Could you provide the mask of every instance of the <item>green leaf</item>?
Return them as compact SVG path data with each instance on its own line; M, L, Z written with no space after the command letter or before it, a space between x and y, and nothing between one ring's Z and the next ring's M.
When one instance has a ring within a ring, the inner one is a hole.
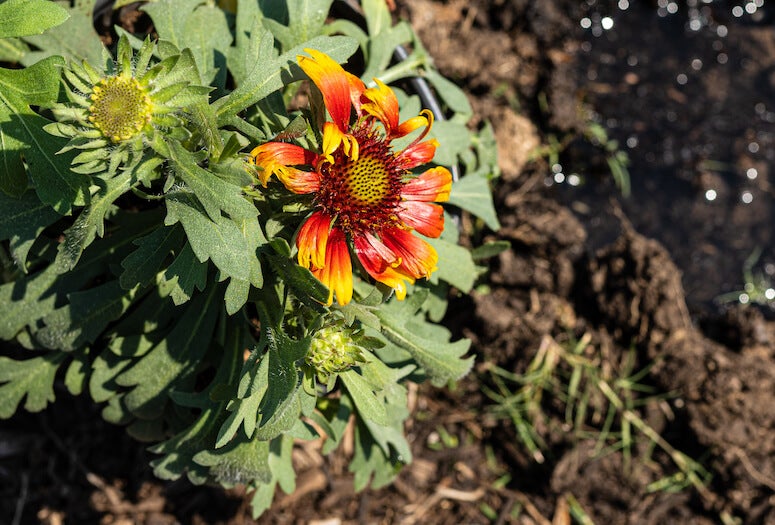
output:
M362 490L371 482L372 488L380 488L390 483L396 476L403 462L384 452L374 438L372 433L363 421L358 420L355 427L354 454L348 470L354 474L353 486L356 491Z
M379 395L372 385L365 379L354 369L350 369L339 373L339 377L343 382L349 394L353 400L360 416L381 425L385 426L389 424L389 419L383 396Z
M212 286L209 294L201 294L191 301L176 324L165 338L152 350L141 358L130 368L116 379L118 384L125 387L134 387L125 397L127 407L138 417L145 419L152 419L160 416L165 407L170 390L191 379L196 372L205 353L209 347L220 303L214 301L216 287Z
M380 34L389 29L392 25L392 18L385 0L363 0L362 5L367 24L367 32L373 37Z
M39 34L64 22L69 16L67 11L55 3L47 0L8 0L0 5L0 38L18 37Z
M221 124L289 83L306 77L296 63L296 56L302 53L304 48L312 48L322 51L338 62L343 62L357 50L357 42L352 38L340 36L334 37L320 36L293 48L277 58L270 58L260 63L261 67L257 67L250 72L244 82L227 96L220 99L215 103L218 117Z
M69 304L56 309L43 319L45 326L36 332L36 338L45 348L71 351L86 343L91 343L96 339L109 323L121 316L127 310L135 296L137 288L127 291L121 287L116 279L84 291L73 293L68 296Z
M32 111L30 105L47 106L54 102L58 95L60 70L64 63L61 57L51 57L24 69L14 70L0 69L0 141L3 145L0 155L0 190L13 195L20 195L27 186L23 158L27 164L27 170L41 201L51 206L61 214L68 214L73 205L84 205L88 194L88 180L85 176L73 173L69 169L72 153L57 156L56 152L66 145L67 140L49 135L42 128L50 122Z
M276 421L284 417L286 422L278 426L274 424L272 432L280 433L290 429L298 418L298 401L297 397L301 379L297 364L306 354L310 344L310 338L306 338L300 341L291 340L284 332L269 327L265 330L268 344L268 352L264 358L268 361L267 369L268 381L267 390L259 408L260 413L259 434L263 435L270 434L266 429ZM288 427L287 421L291 416L293 420ZM271 439L276 436L272 436L264 439Z
M226 401L214 402L214 392L226 385L233 385L237 382L245 341L247 325L241 322L235 323L227 321L223 329L226 334L221 361L215 377L205 390L200 393L185 394L173 391L171 397L181 406L184 397L187 406L195 406L202 409L202 415L187 428L168 440L153 447L152 452L165 455L151 463L155 474L162 479L177 479L186 472L193 483L204 483L208 478L208 467L194 460L195 456L205 450L212 450L216 431L222 422Z
M311 411L315 398L307 393L301 388L296 388L277 409L275 413L269 418L262 418L261 422L255 432L256 439L268 440L273 439L284 433L292 431L298 422L302 414Z
M400 45L412 40L412 31L409 25L405 23L400 23L395 26L384 29L377 36L373 34L368 46L368 63L366 68L361 77L367 82L372 82L373 78L381 76L385 72L385 68L391 63L395 49ZM413 74L409 70L408 74Z
M3 212L0 216L0 240L9 239L11 253L18 268L26 273L27 269L26 261L30 248L43 230L60 218L59 214L47 204L42 203L34 192L28 191L17 198L11 197L0 192L0 208Z
M266 391L268 383L267 360L262 360L257 367L249 369L242 375L241 384L247 380L249 385L249 391L242 397L233 401L228 407L230 413L219 430L215 444L216 449L224 446L232 440L241 426L247 438L252 438L256 427L260 403Z
M188 241L175 259L160 278L159 285L160 293L171 296L175 305L180 305L191 299L195 289L204 290L207 283L207 265L199 261L193 251Z
M468 373L473 365L473 357L461 358L469 349L471 341L464 339L449 343L449 331L442 327L428 322L424 318L422 313L414 315L408 306L397 302L388 303L381 309L374 312L381 321L381 333L390 342L407 351L426 372L435 386L441 386L450 381L456 380ZM423 296L417 290L411 298L419 303Z
M325 431L326 439L321 452L326 455L337 448L343 436L348 424L352 410L351 402L347 396L346 396L337 401L329 398L318 402L318 407L319 412L314 412L310 417L315 422Z
M284 49L288 49L308 41L321 34L333 0L286 0L289 21L287 26L282 25L276 21L268 18L264 20L264 24L271 30Z
M475 173L471 173L461 178L453 184L449 199L449 203L459 207L469 212L483 220L488 227L494 231L500 230L500 225L495 211L492 194L489 181L483 174Z
M258 3L254 0L238 0L236 27L235 46L228 49L228 65L237 86L242 85L252 71L275 59L277 54L274 48L274 37L263 25L263 17L258 8Z
M105 349L100 354L96 356L91 367L91 373L89 379L89 394L94 402L101 403L114 398L121 389L115 382L115 378L123 372L127 367L131 365L131 360L112 353L109 349ZM130 419L131 415L126 409L126 417Z
M0 302L3 306L3 313L0 317L0 339L12 340L25 326L33 324L54 309L58 296L50 291L60 271L53 265L50 265L43 270L24 278L4 284L0 288ZM24 294L19 296L18 290L24 289Z
M271 506L277 484L287 494L294 492L296 488L292 454L294 449L293 439L284 435L270 442L270 453L268 461L272 478L268 483L253 483L250 487L255 489L251 504L254 519L256 518Z
M97 193L92 197L90 205L81 212L71 227L66 230L64 242L60 244L57 261L64 269L69 270L74 268L85 250L93 241L97 235L104 236L104 218L114 209L113 202L130 189L131 171L126 171L107 181L95 179L101 186Z
M237 279L232 276L226 289L224 299L226 311L230 316L237 312L246 304L249 297L250 287L250 282L247 280Z
M471 253L472 258L476 261L480 261L488 259L508 250L511 248L511 243L506 240L497 240L495 241L487 242L473 249Z
M457 163L457 157L465 151L467 151L471 143L471 134L467 127L463 124L451 121L435 121L430 135L439 140L439 146L434 157L434 162L441 165L451 166Z
M169 439L150 448L151 452L163 455L162 457L151 461L154 475L161 479L168 480L176 480L185 473L190 481L194 484L204 484L208 479L208 467L193 462L193 456L202 451L211 448L210 436L212 428L220 421L220 415L217 409L213 407L204 410L200 416L193 424Z
M123 289L130 289L138 285L145 286L153 280L162 264L171 251L175 250L181 243L183 235L179 227L160 227L152 233L133 242L138 248L123 260L121 265L124 270L121 275L119 281Z
M80 395L83 391L87 383L88 375L90 366L89 359L89 352L87 348L80 351L72 353L73 358L65 374L64 382L66 387L70 393L75 396Z
M0 39L0 62L3 62L11 64L20 62L30 49L28 45L18 38L10 38L8 39Z
M469 292L473 286L478 274L477 270L472 258L470 251L466 248L442 239L436 239L428 238L427 242L436 249L439 258L438 269L433 275L439 279L443 280L456 287L461 291L465 293Z
M193 461L210 469L211 473L220 484L226 487L230 487L237 484L258 483L267 483L271 481L272 477L269 465L270 442L254 438L249 440L234 440L224 447L216 450L203 450L193 456Z
M186 29L186 24L188 19L197 7L204 2L201 0L162 0L160 1L148 2L141 8L150 16L153 21L155 30L161 40L166 40L172 43L179 49L187 47L186 42L187 38Z
M452 111L465 116L469 116L473 114L473 110L466 94L455 84L435 70L430 68L425 72L424 76L435 88L436 92Z
M64 361L66 354L52 352L39 357L18 361L5 357L0 357L0 419L8 419L14 414L22 399L26 396L24 409L29 412L37 412L42 410L55 399L53 384L56 373L60 364Z
M211 219L215 221L221 218L221 209L235 219L250 218L257 215L257 209L243 196L241 187L232 185L220 179L213 173L197 165L194 155L175 141L170 141L170 151L175 167L176 173L193 191Z
M81 61L85 60L94 66L100 66L103 62L104 47L94 27L91 5L88 9L80 9L76 6L66 8L70 16L64 22L48 30L44 34L24 37L24 40L39 49L28 53L23 57L22 62L25 66L30 66L46 58L53 56L60 56L68 59ZM88 2L93 6L94 2Z
M215 222L206 216L204 211L194 199L193 195L177 191L169 193L166 200L168 213L164 223L170 225L180 222L183 226L191 248L201 262L211 259L218 269L228 276L247 281L251 276L251 267L259 264L253 245L254 240L245 237L237 224L230 219L222 216L218 217Z
M239 391L240 397L232 402L228 408L231 413L226 420L219 431L215 447L223 447L232 440L242 425L246 437L269 440L293 428L310 400L304 390L300 387L301 381L296 362L305 356L310 340L293 341L281 331L269 328L265 331L269 349L257 365L247 365L243 373ZM261 323L265 323L264 316ZM311 401L314 405L314 397Z
M272 267L282 278L285 284L289 286L293 291L297 298L310 306L315 307L326 303L329 294L328 288L324 285L312 274L310 270L299 265L290 258L272 255L265 255Z
M223 9L215 5L204 4L197 7L185 20L184 38L181 43L183 47L191 49L201 75L201 82L207 85L212 85L217 74L223 78L218 84L222 83L226 76L225 56L232 42L232 36ZM181 18L178 12L177 17Z

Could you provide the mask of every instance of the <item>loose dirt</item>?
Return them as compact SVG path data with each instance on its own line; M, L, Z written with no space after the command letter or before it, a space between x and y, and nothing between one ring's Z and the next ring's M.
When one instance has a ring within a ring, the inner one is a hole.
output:
M769 10L747 18L728 15L735 3L719 2L698 14L704 26L691 30L695 2L681 3L673 19L652 2L631 0L628 14L615 2L499 0L398 1L398 14L412 21L440 70L470 93L476 114L472 126L491 121L500 146L502 176L495 182L495 199L503 229L485 233L488 239L509 241L511 248L490 261L486 287L453 303L448 323L459 335L472 338L478 363L474 372L454 388L439 390L424 386L411 390L413 416L407 428L415 459L390 487L354 494L345 451L321 458L314 443L295 452L299 475L296 493L282 495L258 523L439 523L570 523L584 514L597 524L732 523L775 523L775 322L768 306L714 303L719 294L742 288L740 268L754 246L763 247L762 261L773 261L771 159L773 128L766 123L775 105L772 97L775 38ZM147 465L150 455L120 429L102 423L97 408L59 392L56 405L41 414L19 414L0 430L0 517L23 516L21 523L253 524L243 492L154 480ZM543 394L534 424L542 449L530 452L519 432L488 394L498 389L493 370L525 375L537 363L550 363L565 380L573 373L572 351L601 371L594 384L585 375L575 391L590 391L587 416L568 419L568 396ZM584 136L590 122L599 122L629 155L633 195L623 199L611 179L605 147ZM530 158L552 135L563 141L559 171L543 157ZM625 407L600 441L611 402L599 385L614 387ZM557 173L580 175L581 187L558 182ZM755 205L742 206L737 194L750 190ZM634 436L629 447L620 447L623 426ZM611 15L616 33L603 30L603 17ZM625 379L643 387L643 391L622 389ZM706 196L712 188L720 200L714 208ZM720 52L733 67L722 68ZM675 80L685 70L686 83Z

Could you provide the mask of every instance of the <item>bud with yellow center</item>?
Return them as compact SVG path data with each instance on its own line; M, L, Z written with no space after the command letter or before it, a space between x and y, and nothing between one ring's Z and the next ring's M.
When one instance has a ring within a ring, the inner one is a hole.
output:
M135 55L127 37L122 36L118 42L116 59L107 60L104 70L100 71L87 62L71 62L62 70L67 101L51 108L56 121L44 127L47 132L70 140L62 151L79 150L70 167L75 172L110 178L120 171L131 171L141 165L158 166L166 159L165 140L160 137L187 138L191 134L185 127L187 121L183 117L192 107L207 104L210 87L199 85L200 80L193 55L189 50L181 50L176 56L174 46L167 45L161 61L154 62L158 47L148 38ZM150 178L159 177L159 173L141 170L136 177L148 186Z
M136 79L130 76L119 75L101 79L93 88L90 98L92 103L89 109L89 121L107 137L114 142L118 142L132 138L141 132L151 121L153 105L148 91L142 87Z

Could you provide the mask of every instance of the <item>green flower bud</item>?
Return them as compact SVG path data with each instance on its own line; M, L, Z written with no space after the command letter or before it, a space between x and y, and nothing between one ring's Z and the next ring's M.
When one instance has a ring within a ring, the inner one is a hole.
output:
M322 328L314 335L306 357L306 363L314 369L320 382L328 384L333 375L343 372L365 361L361 347L358 343L360 337L360 333L340 321Z

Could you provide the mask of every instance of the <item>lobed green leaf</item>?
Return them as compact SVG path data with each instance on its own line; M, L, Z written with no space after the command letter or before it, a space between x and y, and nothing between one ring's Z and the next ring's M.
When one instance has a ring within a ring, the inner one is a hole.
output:
M66 357L63 353L51 352L39 357L18 361L0 355L0 419L8 419L14 414L22 399L26 397L24 409L29 412L37 412L42 410L55 399L53 384L57 370Z
M55 3L45 0L8 0L0 5L0 38L18 37L39 34L64 22L70 16L68 11Z

